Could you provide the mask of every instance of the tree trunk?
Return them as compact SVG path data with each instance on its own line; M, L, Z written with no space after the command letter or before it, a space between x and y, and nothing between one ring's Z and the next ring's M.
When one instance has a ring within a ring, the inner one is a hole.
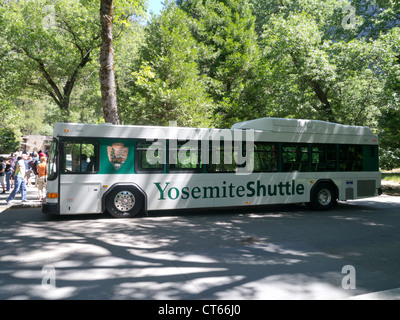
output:
M316 81L303 76L302 78L309 84L311 88L314 92L317 97L322 104L322 110L317 110L319 109L313 108L317 111L322 111L323 113L323 118L329 121L330 122L336 122L332 107L328 99L328 95L329 89L325 90L325 93L323 90L320 84ZM293 62L296 68L298 67L298 61L294 54L295 53L290 53Z
M317 82L313 80L309 80L310 85L312 89L322 104L322 110L324 118L330 122L337 122L333 113L332 107L328 99L328 93L329 89L324 92L318 82Z
M120 124L118 113L114 71L114 61L113 38L113 15L114 11L113 4L113 0L101 0L100 11L100 20L102 28L101 34L102 42L100 53L100 66L99 75L101 88L103 111L105 123Z

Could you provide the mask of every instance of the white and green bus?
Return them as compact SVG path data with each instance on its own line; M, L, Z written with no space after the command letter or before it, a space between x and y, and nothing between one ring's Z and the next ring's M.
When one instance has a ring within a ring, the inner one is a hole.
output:
M376 196L381 193L381 178L378 159L378 139L368 127L342 125L323 121L271 118L264 118L237 123L230 129L212 129L98 124L55 123L54 136L50 151L48 169L47 196L41 209L45 213L64 215L108 212L115 217L132 217L153 210L236 207L274 204L303 203L315 210L329 210L340 200L350 200Z

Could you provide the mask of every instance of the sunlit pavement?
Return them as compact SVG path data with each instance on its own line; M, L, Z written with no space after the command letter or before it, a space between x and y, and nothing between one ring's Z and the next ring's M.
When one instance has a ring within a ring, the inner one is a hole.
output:
M27 202L22 203L21 198L21 193L17 194L14 200L13 199L12 207L15 208L36 208L41 207L41 201L39 201L38 196L38 188L31 184L27 186ZM12 190L10 190L10 192L2 193L0 191L0 212L8 207L6 201L9 196Z
M253 300L258 299L400 299L399 251L400 247L400 197L380 197L341 204L330 212L311 212L300 206L278 206L252 212L227 212L166 215L164 213L137 219L114 219L103 216L49 218L41 214L40 209L7 209L0 213L0 242L0 299L210 299L214 300L225 299ZM354 268L354 279L343 269L346 265Z

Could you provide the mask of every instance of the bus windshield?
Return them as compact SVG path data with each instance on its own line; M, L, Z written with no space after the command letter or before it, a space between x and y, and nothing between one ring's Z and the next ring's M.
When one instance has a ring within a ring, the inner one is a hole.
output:
M49 155L48 172L48 178L49 180L53 180L57 178L57 163L58 145L58 141L55 139L53 139L52 143L51 143Z

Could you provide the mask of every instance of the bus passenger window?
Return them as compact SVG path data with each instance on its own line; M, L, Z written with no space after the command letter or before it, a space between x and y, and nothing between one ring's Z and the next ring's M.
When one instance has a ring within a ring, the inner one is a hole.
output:
M362 171L363 161L362 147L357 145L340 145L339 148L339 167L340 171Z
M236 144L232 148L231 141L225 145L225 141L210 141L209 158L209 163L207 166L207 172L218 172L222 173L231 172L236 172L238 166L236 161L238 158L238 147Z
M157 142L138 142L136 146L136 163L135 167L137 172L161 172L164 170L165 156L165 144L159 141Z
M199 141L187 141L183 142L179 141L174 147L170 142L168 150L169 171L193 172L197 172L201 171L202 166L201 161L201 150L199 147Z
M336 171L337 163L337 154L336 145L332 145L328 144L324 145L319 145L317 144L312 146L312 171L317 172L321 172Z
M63 173L86 173L90 172L92 173L98 171L98 164L96 155L98 151L97 145L93 143L71 142L64 142Z
M254 146L254 172L274 172L278 171L278 158L279 160L278 151L278 146L277 144L261 142L256 142Z
M295 144L291 145L282 145L282 172L291 172L295 171L306 172L308 171L309 164L308 145Z

